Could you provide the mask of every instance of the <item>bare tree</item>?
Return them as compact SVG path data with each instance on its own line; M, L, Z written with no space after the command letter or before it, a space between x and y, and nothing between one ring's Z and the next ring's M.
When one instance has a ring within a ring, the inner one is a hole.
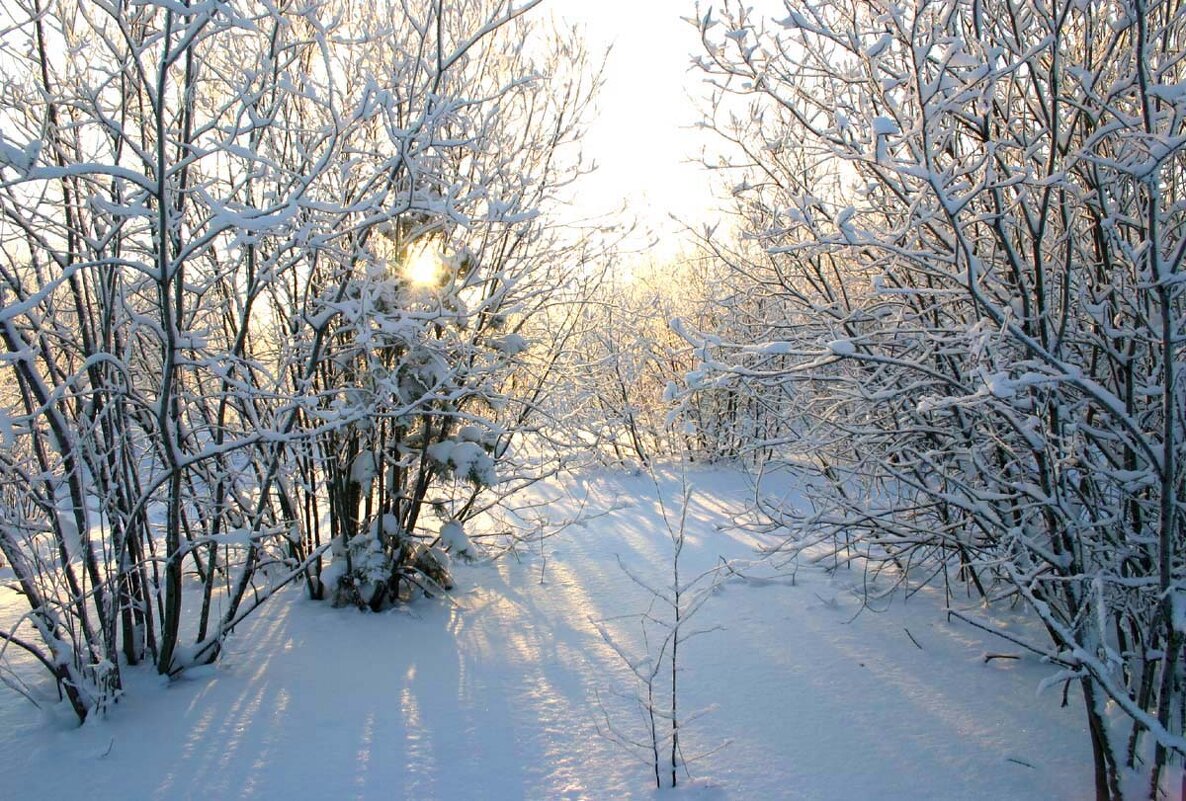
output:
M653 771L656 788L662 788L667 775L670 787L678 786L680 771L688 775L688 765L727 746L728 742L717 745L707 752L686 756L681 734L692 723L710 712L711 708L687 712L680 703L681 648L688 640L716 629L692 629L692 620L717 589L726 570L719 566L699 574L690 579L681 573L688 509L693 495L685 473L682 477L678 517L674 519L654 470L650 473L655 489L656 497L671 545L668 582L657 584L641 577L636 569L619 559L619 566L633 582L646 591L650 599L645 612L613 619L592 621L602 639L629 669L636 683L632 693L616 692L640 711L644 729L644 738L630 733L601 705L605 723L598 728L599 733L639 759ZM611 632L607 624L613 620L637 620L642 640L642 649L633 648Z

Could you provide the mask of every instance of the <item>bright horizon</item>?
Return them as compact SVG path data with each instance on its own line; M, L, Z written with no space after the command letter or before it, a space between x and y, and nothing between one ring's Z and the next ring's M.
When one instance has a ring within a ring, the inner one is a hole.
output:
M637 218L639 228L627 241L628 248L640 260L673 258L688 241L682 222L697 227L719 218L712 192L712 175L696 161L703 146L713 140L712 134L695 128L705 93L701 73L691 68L691 56L700 48L696 30L682 18L693 14L693 0L606 0L594 4L581 0L546 0L540 10L582 28L591 53L597 56L610 47L602 89L582 143L587 159L597 164L596 171L582 178L574 187L571 214L576 219L606 217L625 223L631 217Z

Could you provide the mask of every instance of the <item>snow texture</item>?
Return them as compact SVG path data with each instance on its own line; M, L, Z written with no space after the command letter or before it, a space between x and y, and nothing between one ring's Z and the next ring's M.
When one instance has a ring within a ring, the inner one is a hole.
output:
M851 356L855 354L855 346L850 340L844 339L840 339L828 343L828 348L835 356Z
M472 545L461 523L453 519L445 523L441 528L439 533L441 542L448 552L465 557L473 556Z
M364 614L304 600L294 588L246 621L232 637L220 665L165 684L149 669L128 669L129 693L105 718L75 729L57 709L39 717L15 694L0 686L0 754L5 798L244 799L652 799L648 772L596 733L599 693L612 718L628 729L637 714L606 689L628 689L626 669L603 643L590 619L603 621L624 641L636 635L621 617L645 610L647 597L617 566L615 553L646 580L662 581L670 548L649 477L587 476L574 492L607 509L626 498L634 503L547 541L545 572L536 553L463 569L452 603L423 601L409 613ZM950 623L924 591L880 614L858 613L859 569L830 576L803 566L794 581L769 574L724 585L696 617L699 628L724 627L686 643L681 657L686 708L718 707L680 735L689 754L733 743L690 768L696 780L676 797L720 799L925 799L1070 801L1091 796L1091 759L1077 700L1060 710L1060 690L1034 695L1051 668L1031 659L983 661L983 652L1009 650L959 623ZM716 527L743 504L748 487L736 472L695 472L684 559L689 571L710 568L720 557L750 559L755 540ZM576 513L553 484L539 493L557 516ZM19 597L0 589L0 618L20 614ZM679 479L670 473L659 480L670 504L678 505Z

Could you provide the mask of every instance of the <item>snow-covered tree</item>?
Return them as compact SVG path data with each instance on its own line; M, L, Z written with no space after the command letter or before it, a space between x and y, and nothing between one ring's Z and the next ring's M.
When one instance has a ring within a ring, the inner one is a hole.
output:
M1042 3L963 0L913 3L787 0L778 19L761 18L731 1L697 11L706 52L699 63L720 89L714 123L731 144L721 169L733 169L747 236L761 254L745 260L737 275L777 296L779 308L765 337L749 342L718 340L687 330L710 372L745 380L755 393L794 393L803 411L798 438L782 447L787 463L810 474L810 506L765 510L792 533L787 549L824 545L833 558L864 557L900 577L964 581L987 600L1023 600L1049 636L1049 644L1032 643L1082 689L1095 758L1098 799L1154 797L1183 756L1183 575L1186 407L1182 350L1186 324L1183 168L1186 163L1186 95L1182 91L1186 12L1176 5L1135 0Z
M732 376L701 374L693 347L670 326L674 319L697 330L711 329L721 335L744 340L762 317L761 305L731 287L731 277L717 257L682 257L663 263L639 264L627 273L614 268L581 308L576 350L561 393L576 412L574 423L599 457L617 464L646 464L655 459L677 456L706 461L760 456L746 445L753 440L779 437L786 416L774 413L764 399L739 389L739 382ZM691 381L696 389L677 400L677 385Z
M243 2L18 2L7 5L0 48L6 75L0 87L0 368L5 376L0 396L0 547L30 608L18 629L1 634L51 671L81 720L119 695L121 666L149 659L166 675L215 658L227 633L281 585L301 576L320 595L322 562L336 535L338 555L388 567L396 540L422 530L416 515L427 501L445 517L411 563L419 574L444 582L429 546L438 536L455 551L467 550L463 523L472 508L472 489L492 484L522 420L506 382L531 342L519 332L534 313L572 288L562 242L537 213L544 197L580 172L579 157L567 154L592 88L579 41L527 19L538 0ZM413 287L409 255L441 252L440 274ZM360 533L377 532L372 544L352 542Z

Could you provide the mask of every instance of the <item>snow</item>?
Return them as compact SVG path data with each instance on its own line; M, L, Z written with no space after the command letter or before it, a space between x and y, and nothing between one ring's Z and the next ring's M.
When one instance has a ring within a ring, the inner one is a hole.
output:
M893 42L892 37L888 32L881 35L877 41L866 50L865 55L869 58L875 58L883 53L889 46Z
M744 352L759 355L788 355L796 353L799 348L793 342L783 341L773 341L744 347Z
M429 458L441 465L449 468L459 478L472 481L483 486L489 486L498 482L497 470L494 460L479 443L467 439L463 441L445 440L431 445L426 449Z
M846 339L838 339L828 343L827 347L831 353L837 356L850 356L854 355L856 351L854 343L850 340Z
M522 336L516 333L512 333L499 338L492 339L490 343L493 348L503 353L509 357L513 357L527 350L530 346L529 342Z
M995 397L1007 400L1014 397L1016 393L1015 389L1016 383L1012 381L1007 373L1001 372L997 372L985 376L984 380L989 393Z
M797 12L791 11L788 17L782 20L777 21L778 24L786 28L806 28L810 29L812 27L810 23L804 16Z
M448 465L451 455L456 444L454 440L443 440L429 445L426 451L429 458L441 465Z
M461 523L455 520L451 520L442 525L439 534L442 545L451 553L466 557L473 556L472 545Z
M876 136L893 135L899 133L900 129L894 119L883 116L876 116L873 121L873 131Z
M354 460L351 467L351 481L361 485L368 485L373 480L377 473L377 466L374 454L368 450L359 454Z
M612 719L629 732L635 718L613 691L630 692L628 669L602 641L592 620L628 644L638 636L627 617L645 610L648 597L619 567L616 556L647 582L663 582L670 548L650 477L606 472L571 479L567 493L552 482L534 490L555 517L578 515L573 497L587 497L587 509L612 510L508 558L456 568L458 588L448 599L421 601L408 610L372 615L303 599L299 586L286 591L238 629L217 668L167 684L148 670L128 670L128 693L106 718L76 729L53 712L42 716L10 690L0 686L0 764L6 765L3 793L10 798L265 799L647 799L656 797L647 770L597 734L599 695ZM1074 687L1069 708L1060 709L1061 687L1035 694L1054 668L1029 657L985 662L982 654L1013 652L1009 645L947 618L926 592L862 614L855 589L867 578L859 569L830 574L805 564L792 576L754 565L749 581L731 580L709 599L696 618L697 628L722 628L689 641L682 649L682 703L687 710L717 707L680 734L689 754L733 743L690 767L695 783L671 797L726 799L1082 799L1092 794L1089 740ZM738 471L694 470L684 559L688 576L726 559L753 559L754 538L719 526L741 507L750 489ZM670 508L678 508L679 476L671 469L658 477ZM0 589L0 619L20 614L19 598ZM1019 621L1003 617L993 625L1015 628Z
M9 166L23 175L28 173L35 165L40 155L42 145L40 141L34 140L22 146L17 145L9 141L0 134L0 166Z

